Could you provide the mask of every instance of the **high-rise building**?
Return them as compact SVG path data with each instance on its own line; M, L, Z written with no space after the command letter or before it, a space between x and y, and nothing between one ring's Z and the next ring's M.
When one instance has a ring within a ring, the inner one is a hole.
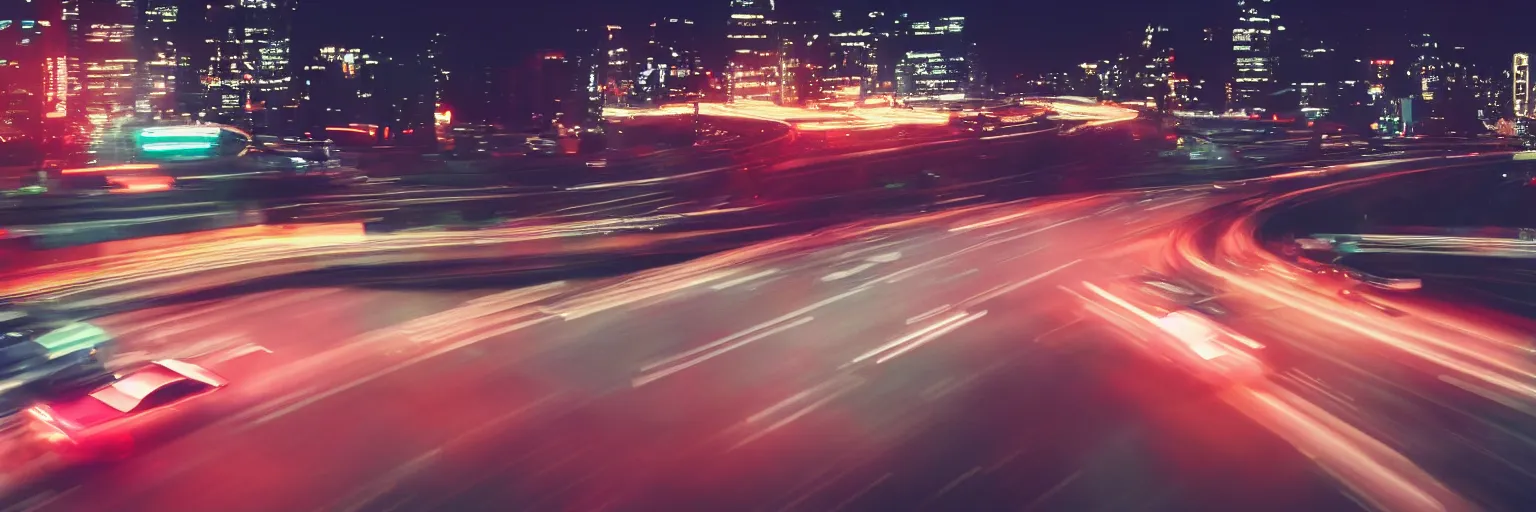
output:
M1531 113L1531 98L1530 55L1526 53L1515 53L1513 59L1513 63L1511 71L1513 86L1511 96L1511 103L1513 107L1513 114L1515 118L1529 117Z
M1410 43L1414 59L1410 69L1419 97L1432 106L1443 94L1445 87L1444 75L1445 67L1441 58L1438 44L1429 33L1416 35Z
M134 0L79 0L79 49L81 73L79 80L82 90L79 97L87 118L93 127L99 128L132 112L135 100L136 77L139 62L135 38L137 11Z
M45 122L64 118L69 108L64 32L60 22L61 7L58 3L45 0L34 0L30 2L13 2L0 8L0 85L0 137L8 138L20 136L31 138L42 136Z
M525 128L543 130L562 119L564 107L572 88L571 83L576 74L571 62L564 51L551 49L535 52L521 64L511 78L512 115L509 121L511 127L519 129Z
M664 103L701 95L705 89L707 74L702 64L697 27L691 19L666 18L650 24L650 37L637 60L638 76L636 80L636 101L642 103Z
M1136 78L1139 83L1138 99L1147 99L1162 105L1169 105L1175 102L1173 96L1173 84L1171 80L1173 73L1174 54L1170 42L1170 29L1160 26L1148 25L1145 30L1140 52L1142 67L1136 74Z
M179 71L186 56L178 44L177 29L179 14L178 0L146 0L139 30L140 68L140 81L138 88L142 93L135 101L136 112L158 119L178 118L179 99L176 95Z
M377 57L359 48L325 46L302 68L299 101L303 126L314 133L328 127L345 127L352 124L388 125L382 103L377 77L381 62Z
M895 43L895 36L906 29L900 25L903 17L888 16L885 12L851 13L834 9L829 27L829 61L827 65L827 77L859 82L861 95L894 92L894 72L899 58Z
M259 132L280 133L290 130L296 109L293 71L290 60L291 44L290 31L295 5L295 0L222 0L217 4L208 4L203 23L211 32L206 42L210 49L204 69L203 82L207 85L208 94L201 116L207 120L233 123Z
M726 91L729 98L769 100L774 98L779 85L777 45L773 37L771 16L774 8L773 0L731 0L727 32L728 55L726 75Z
M1231 91L1229 110L1261 108L1260 99L1274 91L1274 59L1270 49L1273 32L1284 28L1277 25L1278 16L1273 13L1271 0L1238 0L1239 16L1232 34L1233 52L1235 56L1236 71Z
M914 21L910 23L905 52L897 69L897 93L904 96L943 98L963 97L969 86L969 62L970 46L964 39L965 17L946 17L930 21Z
M599 65L598 84L603 106L630 106L637 76L636 68L629 42L622 27L618 25L605 25L604 30L604 41L602 45Z
M779 77L777 90L774 94L778 103L786 105L799 105L823 99L824 85L830 51L830 39L821 37L822 32L819 23L809 20L779 22L774 24L775 38L778 42L779 67L776 71Z

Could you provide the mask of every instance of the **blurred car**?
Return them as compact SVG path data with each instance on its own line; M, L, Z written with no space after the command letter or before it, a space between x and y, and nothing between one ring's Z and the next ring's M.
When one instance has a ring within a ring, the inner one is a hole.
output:
M1148 298L1157 303L1159 307L1168 310L1190 309L1214 317L1226 315L1228 311L1221 305L1216 293L1189 281L1155 273L1148 273L1133 279Z
M548 135L533 137L529 137L526 142L527 150L528 154L548 156L560 154L561 153L559 142L555 137Z
M1208 314L1210 301L1192 289L1176 286L1170 281L1155 277L1109 283L1110 290L1090 283L1082 283L1089 293L1082 296L1089 311L1127 334L1124 340L1138 352L1155 361L1160 361L1205 383L1220 386L1249 383L1262 378L1270 372L1258 354L1265 346L1227 327Z
M1316 276L1317 282L1324 290L1330 290L1343 300L1364 305L1390 316L1397 317L1404 316L1405 313L1384 303L1371 295L1374 291L1404 292L1422 289L1422 280L1415 278L1389 278L1377 276L1335 264L1319 262L1305 258L1299 258L1295 263L1301 268Z
M102 364L112 339L105 331L89 323L51 320L26 312L13 309L0 312L0 417L10 416L25 407L37 396L70 391L99 384L111 375Z
M322 180L337 184L343 184L366 181L367 177L354 167L343 165L338 148L334 142L329 140L285 139L275 139L258 136L245 158L250 160L258 173L270 178L289 179Z
M197 365L177 360L160 360L123 373L111 382L83 393L66 395L39 403L28 409L33 432L62 456L73 461L119 457L133 450L135 437L162 428L178 405L216 391L229 383L225 379Z
M1159 157L1169 159L1199 162L1234 162L1242 159L1241 153L1233 147L1214 141L1213 139L1193 134L1180 134L1174 140L1175 149L1160 151Z

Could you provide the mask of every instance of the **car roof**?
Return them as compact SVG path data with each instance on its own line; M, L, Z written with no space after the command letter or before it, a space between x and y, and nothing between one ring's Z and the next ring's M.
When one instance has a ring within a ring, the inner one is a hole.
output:
M151 393L171 384L191 380L187 376L158 364L151 364L89 394L89 396L124 413L130 412Z

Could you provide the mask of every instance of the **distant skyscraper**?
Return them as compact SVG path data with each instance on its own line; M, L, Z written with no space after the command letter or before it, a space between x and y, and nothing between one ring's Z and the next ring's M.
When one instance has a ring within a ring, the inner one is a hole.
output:
M61 8L58 3L47 0L33 0L29 2L13 2L0 8L0 85L0 133L0 137L38 137L46 120L63 118L66 114L69 101L65 55L65 36L60 21Z
M910 23L909 42L897 70L897 93L906 96L933 97L963 95L969 86L969 46L964 39L965 17L947 17L931 21L914 21Z
M819 23L809 20L779 22L774 24L774 32L779 45L778 54L779 59L777 101L785 105L801 105L807 102L823 99L824 85L830 53L829 38L821 38L823 31Z
M728 60L726 81L727 95L733 99L772 99L778 88L778 65L777 46L772 34L770 17L774 8L773 0L731 0L730 16L727 27Z
M630 97L635 88L636 69L629 43L621 26L607 24L604 48L606 60L602 65L601 84L603 94L603 105L608 106L626 106L630 104Z
M1273 92L1274 72L1274 61L1271 51L1271 40L1274 31L1281 29L1275 23L1278 18L1272 11L1271 0L1238 0L1239 16L1232 37L1236 68L1229 109L1255 108L1262 97Z
M1410 45L1415 55L1410 70L1420 97L1426 102L1432 104L1442 95L1445 87L1443 78L1444 70L1444 64L1439 54L1438 44L1428 33L1416 35Z
M1512 73L1513 77L1513 87L1511 97L1513 108L1513 115L1517 118L1530 116L1531 110L1530 95L1531 91L1530 68L1530 56L1526 53L1515 53L1513 59Z
M178 0L146 0L139 33L140 60L141 64L139 89L144 93L136 100L136 112L158 118L172 118L178 115L177 95L178 69L186 55L177 44L176 29L179 14Z
M1139 56L1143 67L1135 73L1141 90L1137 99L1150 99L1161 105L1173 104L1173 70L1174 54L1169 40L1171 36L1168 28L1160 26L1147 25Z
M138 55L135 38L137 14L134 0L79 0L80 39L79 48L81 75L79 81L83 90L80 96L87 119L98 128L131 112L134 105Z
M649 98L654 101L674 100L701 93L705 83L705 73L700 52L698 28L691 19L667 18L651 24L651 35L647 47L646 61L641 72L642 88L652 91Z
M358 48L325 46L302 68L300 94L305 129L320 130L333 127L346 127L350 124L388 125L377 78L381 61L377 57Z
M204 27L211 29L211 37L207 42L212 48L205 69L204 81L210 90L202 116L211 121L231 122L261 132L277 133L287 130L296 108L293 75L290 59L291 46L290 29L296 0L223 0L218 4L209 4Z

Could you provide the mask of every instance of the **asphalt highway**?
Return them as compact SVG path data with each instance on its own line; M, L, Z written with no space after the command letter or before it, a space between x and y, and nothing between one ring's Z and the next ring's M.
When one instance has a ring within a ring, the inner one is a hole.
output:
M181 430L126 461L58 477L33 494L45 510L168 510L843 509L851 510L1009 508L1049 510L1138 509L1332 510L1354 506L1359 496L1308 461L1306 442L1280 436L1245 396L1136 355L1115 340L1128 335L1088 316L1070 289L1138 273L1161 259L1173 231L1210 207L1237 201L1254 192L1197 187L1064 198L948 212L884 224L866 223L773 242L618 279L550 283L513 290L436 291L338 288L292 290L109 317L100 322L125 340L125 357L182 357L202 362L239 384L188 406Z
M1536 398L1536 366L1529 361L1530 323L1421 295L1390 295L1295 269L1259 247L1255 226L1266 212L1325 188L1459 165L1439 156L1325 168L1235 182L1060 196L846 224L615 278L577 278L512 288L392 286L295 288L116 314L96 321L122 341L114 366L169 356L198 362L232 380L231 387L180 406L165 428L140 435L134 455L107 464L58 470L7 498L15 510L1041 510L1528 510L1536 444L1524 436ZM1150 270L1181 276L1212 289L1224 312L1207 316L1224 335L1192 336L1200 328L1174 323L1130 280ZM1252 357L1230 347L1201 353L1212 339L1252 341ZM1226 373L1226 362L1252 359L1255 374Z

